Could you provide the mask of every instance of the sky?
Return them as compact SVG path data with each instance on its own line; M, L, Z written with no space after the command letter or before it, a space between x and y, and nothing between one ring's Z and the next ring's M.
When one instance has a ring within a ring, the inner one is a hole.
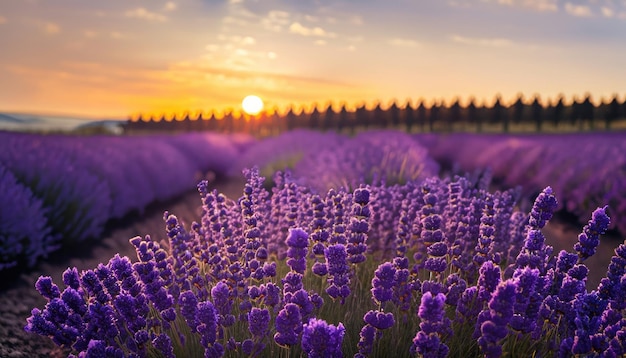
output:
M618 94L623 99L626 93L626 0L387 0L172 0L0 0L0 111L74 115L98 118L126 118L132 116L238 110L245 95L260 95L267 108L326 106L389 104L393 101L450 101L458 96L465 103L471 96L490 104L498 93L508 103L520 93L529 99L536 94L546 101L562 93L568 99L590 93L596 101Z

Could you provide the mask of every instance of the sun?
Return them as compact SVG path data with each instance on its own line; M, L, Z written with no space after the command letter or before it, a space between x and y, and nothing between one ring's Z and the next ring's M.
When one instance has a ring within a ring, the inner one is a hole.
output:
M263 110L264 105L262 99L259 97L255 95L248 95L243 99L242 103L242 107L244 112L249 115L255 115L259 113Z

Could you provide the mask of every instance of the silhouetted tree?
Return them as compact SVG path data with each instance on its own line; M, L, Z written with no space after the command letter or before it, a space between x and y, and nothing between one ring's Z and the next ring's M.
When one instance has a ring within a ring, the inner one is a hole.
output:
M621 114L621 110L621 106L617 97L617 93L616 95L615 93L611 101L608 105L608 107L607 111L605 115L605 130L609 130L611 126L611 123L615 121L620 118Z
M439 120L439 115L440 109L439 105L435 102L434 101L430 108L428 117L429 129L430 132L434 132L434 127L435 123Z
M365 103L362 104L356 108L355 116L356 122L355 126L361 126L367 129L369 125L370 121L370 113L367 109Z
M416 117L415 109L412 106L411 100L407 99L404 110L404 120L406 127L406 131L410 133L412 131L412 127L415 125Z
M513 112L513 123L516 124L520 124L523 120L524 109L525 105L524 101L523 94L520 93L512 106Z
M539 95L535 95L535 96L531 105L532 120L535 124L536 128L536 131L539 132L542 130L543 116L543 108L541 104L539 99Z
M321 128L320 121L320 117L321 117L317 107L317 104L313 103L313 108L310 114L309 115L308 127L316 130L320 130Z
M594 127L593 121L594 119L594 106L591 100L591 98L590 94L587 94L581 106L581 112L582 120L588 120L590 124L590 128L593 129ZM581 120L581 124L582 126L582 122ZM579 129L583 129L582 127Z
M378 102L375 107L373 111L373 114L371 120L371 124L375 127L379 128L383 126L385 118L384 117L384 112L381 106L380 102Z
M336 113L333 108L331 103L329 103L322 115L323 120L322 121L323 123L322 128L324 131L335 127L337 121L338 121Z
M481 125L477 110L475 103L475 98L471 97L467 106L467 118L468 122L472 125L476 125L477 131L481 131Z
M398 106L397 105L395 99L387 111L389 114L388 121L389 119L388 127L394 128L394 129L398 127L400 123L400 111Z
M451 105L449 109L448 130L452 131L455 125L459 125L457 124L460 123L461 119L461 107L458 96L453 103Z
M498 94L494 103L490 110L492 115L491 122L497 124L502 123L503 127L502 127L504 132L509 132L509 123L508 116L506 116L504 112L504 108L501 103L501 96Z
M346 106L345 102L340 109L339 116L337 123L337 131L341 133L345 127L346 128L349 124L349 120L348 116L349 116Z
M564 109L564 98L562 94L560 94L558 98L557 103L552 107L552 111L551 113L552 117L552 121L555 128L558 128L559 125L562 120Z
M419 124L421 133L422 132L424 132L427 119L427 109L426 107L423 99L421 99L419 104L417 108L416 119L417 124Z
M288 131L294 129L297 123L297 116L294 110L291 106L285 115L285 125Z

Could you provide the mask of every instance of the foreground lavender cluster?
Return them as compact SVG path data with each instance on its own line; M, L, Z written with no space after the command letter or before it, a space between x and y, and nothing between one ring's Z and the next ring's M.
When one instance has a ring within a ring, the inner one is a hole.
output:
M446 136L416 135L416 139L423 143L427 143L431 155L441 163L457 164L462 170L471 171L481 168L491 168L494 178L509 186L522 186L526 193L537 193L549 183L561 201L559 206L578 216L581 222L585 222L589 212L598 206L609 205L616 218L611 225L626 234L626 141L623 133L603 133L509 135L489 134L451 134Z
M227 136L204 134L193 134L181 136L140 136L136 137L44 135L0 132L2 147L0 154L0 171L4 187L0 194L0 200L3 204L16 203L24 215L3 215L0 222L0 269L21 264L31 266L39 259L56 249L63 242L80 241L100 235L104 225L109 219L118 218L134 210L141 211L151 202L171 198L192 188L199 179L199 174L210 170L223 175L233 158L239 155L239 149ZM29 210L34 213L28 216L23 210Z
M353 192L331 189L324 196L292 179L288 174L277 173L271 193L265 189L257 170L247 171L243 196L235 203L200 182L198 187L202 200L202 219L187 231L175 216L165 213L167 241L159 243L148 237L130 239L137 252L137 262L118 256L92 270L82 272L69 268L63 276L64 288L55 285L49 277L40 277L35 286L49 302L44 309L34 308L25 330L49 337L79 357L163 356L170 357L270 356L305 355L311 357L421 356L426 357L463 356L594 356L613 357L626 355L626 243L617 247L606 276L595 291L587 291L585 260L594 254L601 235L610 223L604 207L594 211L572 252L561 251L555 256L540 232L558 205L549 186L538 196L529 216L514 210L519 193L512 190L492 193L464 178L444 179L432 178L390 186L359 185Z

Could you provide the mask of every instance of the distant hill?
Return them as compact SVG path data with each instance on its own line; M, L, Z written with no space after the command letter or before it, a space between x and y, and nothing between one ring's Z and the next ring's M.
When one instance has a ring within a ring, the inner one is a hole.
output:
M100 130L107 133L121 133L121 125L126 120L116 119L99 119L54 115L31 114L23 113L4 113L0 112L0 130L48 132L52 131L57 132L71 132L75 131L84 132L91 132Z
M32 123L37 121L37 119L35 118L27 117L23 117L21 118L11 114L0 113L0 122L17 123L15 124L24 123Z

